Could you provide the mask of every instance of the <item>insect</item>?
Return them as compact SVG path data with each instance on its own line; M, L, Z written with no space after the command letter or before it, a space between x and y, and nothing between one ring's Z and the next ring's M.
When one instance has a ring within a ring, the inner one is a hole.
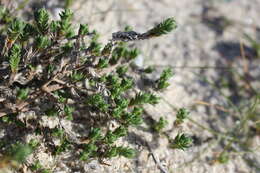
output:
M138 33L134 31L124 32L118 31L120 32L117 32L112 34L112 39L114 40L125 41L129 41L138 40L141 35L141 34Z

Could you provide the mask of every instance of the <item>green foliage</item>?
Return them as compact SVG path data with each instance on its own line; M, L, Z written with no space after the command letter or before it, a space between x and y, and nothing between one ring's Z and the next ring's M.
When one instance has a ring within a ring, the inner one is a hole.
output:
M142 92L138 93L135 97L136 98L131 99L130 104L131 105L140 105L148 103L153 105L158 103L160 98L151 93L143 93Z
M157 104L160 99L157 95L159 91L152 86L148 91L137 87L137 83L144 78L139 72L151 73L153 68L138 69L130 64L140 53L139 49L122 41L111 39L103 46L99 41L100 34L96 31L91 30L87 24L79 24L79 30L75 32L72 23L73 14L70 10L66 9L60 13L60 20L56 21L51 20L50 16L46 9L40 9L34 13L34 22L26 22L13 18L2 33L8 36L6 42L1 51L10 64L10 69L3 72L9 75L9 83L0 83L10 90L17 87L14 78L18 71L22 79L26 79L26 84L20 84L25 86L19 89L16 96L17 100L7 98L6 102L14 104L13 115L8 112L1 118L1 122L10 125L15 123L26 130L33 128L36 135L43 135L49 139L44 141L30 141L29 147L35 149L42 142L48 147L52 144L50 152L55 155L71 150L79 155L80 160L87 161L94 158L100 160L120 156L131 158L135 156L135 150L129 147L117 146L116 142L127 135L130 128L143 124L144 104ZM24 111L34 111L35 107L40 115L45 115L56 119L70 121L77 126L79 118L86 119L86 125L80 126L79 136L73 136L60 124L52 128L43 126L40 122L41 118L24 123L15 116ZM174 28L174 21L169 19L147 32L148 36L140 39L147 39L152 36L158 36L167 33ZM156 84L162 89L169 85L166 81L172 76L171 71L165 70ZM36 161L34 165L31 165L31 170L35 172L49 171L42 167L40 163ZM158 123L154 126L155 130L159 131L166 125L166 121L161 117ZM26 149L14 156L18 160L23 160L30 150ZM6 16L5 11L0 9L0 17ZM109 127L114 122L115 126ZM74 111L77 117L73 117ZM89 131L89 134L81 133ZM2 117L2 106L0 112ZM60 141L58 145L55 140Z
M91 157L95 156L98 149L99 148L95 145L91 143L90 144L86 144L84 147L84 149L80 154L80 160L86 161L87 160Z
M123 112L123 109L120 107L116 107L111 111L111 115L115 118L120 118Z
M131 149L132 148L118 147L114 146L112 147L108 150L107 151L105 154L105 157L110 158L114 157L121 156L128 158L133 158L135 155L135 150Z
M186 135L184 134L178 134L170 144L170 147L174 149L178 149L185 150L185 149L190 147L192 143L192 139Z
M127 135L127 129L125 127L121 126L117 128L113 131L113 135L118 136L116 137L121 137Z
M133 30L133 28L131 26L127 25L124 29L125 32L128 32Z
M1 121L5 123L12 124L10 123L14 122L14 120L8 116L3 116L5 117L1 117Z
M42 8L35 12L34 17L36 24L37 27L40 33L43 34L47 33L49 28L49 15L47 11L45 10L47 9Z
M67 53L73 50L73 43L72 42L69 42L65 43L62 47L62 51L63 49L64 53Z
M73 16L73 14L71 10L67 9L66 9L60 13L61 22L62 21L71 21L71 20Z
M65 104L64 111L64 112L67 118L67 120L73 120L73 118L72 113L73 113L75 109L73 107L66 105Z
M118 107L122 108L126 108L129 104L129 100L125 98L121 97L117 97L116 99L115 97L115 102L117 106Z
M62 138L63 137L65 132L64 131L62 128L54 128L51 133L51 135L58 138Z
M156 37L167 34L173 30L177 28L177 26L176 22L174 18L169 18L165 20L157 25L146 33L144 33L150 37Z
M172 70L169 68L168 68L164 70L161 75L159 79L158 81L157 79L157 87L155 88L159 89L163 89L167 88L170 84L167 82L173 75Z
M67 38L71 38L74 34L73 30L71 26L72 25L71 22L73 15L72 11L68 9L66 9L60 13L60 17L61 19L58 24L53 23L52 26L52 30L56 31L57 30L58 30L59 35L61 36L65 36ZM57 27L57 29L55 28Z
M127 90L132 88L134 83L133 80L134 79L128 78L123 78L121 82L121 85L120 86L123 91Z
M58 116L59 113L57 109L53 107L48 109L45 111L45 114L48 116Z
M135 48L131 50L126 50L126 52L124 54L125 58L129 60L132 60L136 58L140 53L140 51L136 48Z
M124 113L124 115L122 117L126 125L131 126L129 125L136 126L142 124L143 122L142 116L141 116L143 109L135 107L132 112L128 112Z
M10 151L10 156L12 159L13 160L18 162L21 163L25 161L26 157L32 153L32 148L28 145L24 145L20 143L15 143L17 144L12 145L10 150L9 153Z
M106 102L101 94L95 94L91 96L90 96L88 100L85 102L89 105L96 108L101 111L103 112L107 112L108 110L109 105Z
M161 116L158 122L157 122L153 125L153 129L157 132L161 132L162 129L165 128L165 127L168 123L169 122L162 117Z
M109 158L116 157L119 155L119 152L116 146L111 147L109 150L106 151L105 156L105 157Z
M102 56L106 56L110 55L111 51L112 51L113 45L110 41L109 44L108 42L102 50L101 53Z
M100 58L102 59L99 59L99 61L97 65L97 68L102 68L100 69L108 67L109 60L104 58Z
M128 67L126 66L119 66L116 71L117 72L119 76L124 76L128 70Z
M98 42L99 35L94 29L91 41L89 46L88 49L94 56L99 56L101 54L101 50L102 46L101 43Z
M9 10L1 5L0 6L0 22L5 23L7 23L11 21L12 19L12 17Z
M126 147L118 147L119 156L122 156L128 158L133 158L135 156L136 152L134 149Z
M35 40L35 47L38 49L46 49L51 43L48 37L44 36L37 36Z
M74 71L71 75L71 79L76 82L79 81L83 80L85 78L84 74L80 72Z
M115 48L112 52L112 56L110 60L110 64L114 65L115 64L124 56L126 51L127 51L127 49L125 45L126 44L121 43L120 45L119 43L119 46Z
M55 151L54 154L57 155L70 149L71 147L71 142L69 141L65 138L63 138L61 142L61 145L55 148L57 149Z
M35 161L30 167L31 171L33 171L39 173L51 173L51 170L49 169L45 169L42 164L41 164L39 160Z
M127 129L125 127L121 126L119 127L112 132L113 131L108 131L108 132L105 137L105 139L104 139L107 144L113 144L117 139L126 135L127 133Z
M94 142L100 139L101 139L101 129L99 128L92 128L89 134L88 138L92 141Z
M0 18L1 20L4 16L7 10L7 9L2 6L0 6Z
M146 73L152 73L154 71L154 67L150 66L144 69L145 74Z
M50 26L50 31L55 34L56 32L57 34L59 30L59 26L60 22L58 21L51 21Z
M229 160L229 156L227 152L224 152L220 154L217 160L218 160L218 162L222 164L226 164Z
M39 147L39 141L35 139L31 139L29 143L28 144L33 150L37 148L38 145Z
M25 28L25 23L22 21L18 19L14 19L11 23L8 29L8 32L7 33L9 37L9 39L13 41L17 39L23 32L24 26Z
M26 23L26 24L20 37L21 41L25 42L28 41L29 38L36 35L37 33L38 35L37 31L38 32L36 27L33 25L29 23Z
M78 30L78 35L87 35L89 32L89 28L87 24L80 24L79 31Z
M180 108L177 112L175 124L178 125L182 123L183 123L184 120L188 118L186 117L188 117L190 113L187 109L183 108Z
M9 62L11 69L12 72L15 73L18 71L18 67L21 59L21 46L17 44L14 44L13 47L12 46L10 53L11 51L9 58Z
M47 67L47 73L50 74L56 69L55 65L51 64L50 63Z
M21 88L23 89L19 89L17 93L17 98L20 100L24 100L28 98L29 92L29 88L24 88L26 89Z
M114 74L116 75L111 74L106 77L107 85L111 87L118 87L120 84L120 77L119 79L118 75Z
M38 170L42 169L42 165L40 163L38 159L30 168L32 171L40 171Z

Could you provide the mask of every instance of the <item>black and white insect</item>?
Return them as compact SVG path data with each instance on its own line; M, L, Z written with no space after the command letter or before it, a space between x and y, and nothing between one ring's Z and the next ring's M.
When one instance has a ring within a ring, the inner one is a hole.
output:
M140 36L143 35L134 31L130 31L126 32L118 31L120 32L116 32L112 34L112 39L115 41L125 41L123 42L138 40L140 39Z

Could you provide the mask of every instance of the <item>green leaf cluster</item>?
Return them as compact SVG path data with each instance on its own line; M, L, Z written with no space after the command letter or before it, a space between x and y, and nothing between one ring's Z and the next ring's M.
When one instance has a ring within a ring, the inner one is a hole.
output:
M95 108L96 108L102 112L107 112L109 107L109 106L101 94L94 94L90 96L86 102L89 105Z
M62 20L58 21L58 25L56 27L57 27L59 36L66 36L64 37L69 38L73 36L74 36L74 31L73 31L71 22L73 15L72 11L68 9L66 9L60 13L60 17L61 19ZM54 28L55 28L55 26L53 26ZM57 24L52 24L55 25ZM55 30L57 29L53 29Z
M160 77L157 81L156 84L157 82L157 87L156 87L158 90L167 88L170 84L167 82L173 75L172 70L169 68L168 68L164 70L163 71Z
M47 11L45 10L47 9L42 8L40 9L39 10L35 12L34 17L36 24L36 25L38 29L41 34L46 34L48 32L49 28L49 15Z
M0 22L3 23L7 23L11 21L12 19L12 17L10 13L10 10L1 5L0 6Z
M85 77L85 75L81 72L74 71L71 75L71 79L76 82L83 80Z
M24 88L26 89L22 88L18 90L17 94L17 98L20 100L24 100L28 98L29 92L29 88Z
M21 59L21 46L17 44L16 45L15 43L11 49L9 58L9 62L11 69L12 73L16 73L18 71L18 67Z
M132 111L133 112L128 112L124 114L123 113L122 119L123 117L124 123L128 126L136 126L142 124L143 122L142 113L143 115L143 108L139 107L134 107Z
M9 154L12 160L16 161L20 163L24 162L28 156L32 153L32 148L28 145L23 144L18 142L18 143L12 145L9 151Z
M24 26L25 28L25 23L22 21L18 19L14 19L14 21L13 19L8 29L8 32L7 33L9 37L9 40L15 41L23 32Z
M120 147L113 146L113 143L119 138L127 135L127 129L123 126L119 126L119 127L112 131L108 131L106 135L102 136L100 128L92 128L90 132L88 137L89 141L89 143L84 145L83 151L80 154L80 159L83 160L88 160L89 158L98 156L106 158L110 158L118 156L123 156L129 158L134 156L134 150L130 148ZM98 144L102 144L105 145L106 150L102 152L98 152Z
M167 18L167 19L157 25L153 28L148 31L148 32L144 34L149 36L147 37L156 37L167 34L173 30L177 28L177 26L176 22L174 18Z
M177 112L175 123L177 125L181 124L181 122L182 124L184 120L188 118L186 117L188 117L190 113L187 109L183 108L180 108Z
M40 35L39 37L38 35L35 39L35 45L36 49L43 50L41 49L46 49L51 43L51 42L47 36L45 36Z
M165 128L165 127L168 123L168 121L162 117L160 117L159 121L154 123L153 128L156 132L161 132L162 129Z
M134 149L126 147L120 147L115 146L111 147L105 154L105 157L110 158L114 157L121 156L128 158L133 158L135 156L136 152Z
M79 31L78 30L78 35L79 35L83 36L88 34L89 32L89 28L87 24L80 24Z
M130 104L131 105L138 105L147 104L145 103L151 104L153 105L158 103L160 98L155 95L151 93L144 93L140 92L134 97L136 98L131 99Z
M97 153L98 148L95 144L89 143L90 144L85 144L84 147L83 151L80 153L80 160L87 161L89 158L97 156L96 155L96 151Z
M170 147L174 149L178 149L185 150L185 149L190 147L193 141L190 137L185 134L177 134L177 135L174 139L172 142L171 140Z
M67 120L73 120L73 115L72 115L75 109L73 109L75 108L67 105L65 105L64 110L64 112L67 118Z
M108 131L108 132L105 137L104 139L105 143L109 144L113 144L117 139L126 135L127 133L127 129L125 127L121 126L117 128L113 131Z

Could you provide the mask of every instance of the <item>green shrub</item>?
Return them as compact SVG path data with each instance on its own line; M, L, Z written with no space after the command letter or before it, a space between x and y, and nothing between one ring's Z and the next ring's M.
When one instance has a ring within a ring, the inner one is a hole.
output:
M153 72L152 68L137 69L130 64L140 53L139 49L128 46L127 42L147 39L164 35L176 28L176 23L173 18L169 18L144 33L138 33L134 31L117 32L112 34L112 39L104 46L98 41L99 35L95 30L91 30L88 25L82 23L76 33L71 22L74 13L67 9L60 14L60 21L51 21L48 12L43 8L34 13L34 21L23 21L14 17L7 28L2 30L0 34L5 36L5 44L1 51L0 63L9 62L9 66L4 69L10 78L0 83L2 87L17 95L15 99L7 97L5 101L12 104L12 109L0 108L0 114L3 118L39 107L39 114L74 122L78 115L92 122L84 127L90 133L81 135L85 140L74 139L62 128L58 127L44 131L39 122L33 124L37 134L47 134L60 140L60 145L55 147L53 154L57 155L70 149L78 151L80 160L88 160L93 157L101 160L118 156L132 158L136 153L134 149L128 147L116 146L116 141L120 138L126 136L130 127L139 125L143 123L143 104L149 104L154 105L160 102L160 97L156 94L169 86L168 80L172 75L172 71L168 68L163 71L159 79L155 79L152 85L145 89L138 88L136 84L142 75ZM153 127L158 131L162 130L164 122ZM116 129L107 128L111 122L116 122ZM41 169L40 162L31 167L36 170ZM185 145L181 149L186 148L189 142L184 141ZM1 13L0 17L9 15ZM21 75L24 81L18 80ZM174 146L181 146L177 142ZM50 105L44 108L44 104ZM19 89L13 91L14 87Z

